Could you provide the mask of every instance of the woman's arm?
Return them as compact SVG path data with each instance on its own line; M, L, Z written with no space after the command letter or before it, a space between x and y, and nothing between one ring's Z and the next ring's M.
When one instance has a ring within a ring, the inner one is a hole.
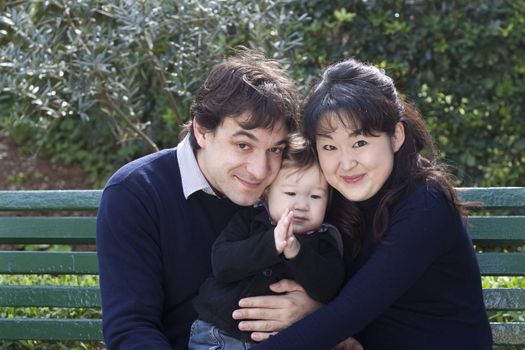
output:
M366 325L378 317L396 300L406 292L443 250L448 240L444 235L447 230L447 216L451 213L441 207L426 209L411 206L400 210L392 217L391 226L385 235L386 243L379 245L367 262L346 284L336 298L329 304L264 342L258 345L257 349L313 349L330 349L340 342L362 330Z

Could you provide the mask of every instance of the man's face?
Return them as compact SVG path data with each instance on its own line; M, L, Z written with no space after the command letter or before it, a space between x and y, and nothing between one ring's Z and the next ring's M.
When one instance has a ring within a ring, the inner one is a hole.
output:
M226 196L235 203L244 206L248 206L254 204L269 184L273 181L281 166L282 156L286 143L288 130L283 123L276 124L272 130L259 128L248 130L239 125L250 116L247 112L236 117L226 117L214 132L209 132L194 122L195 135L200 147L197 151L197 162L205 177L212 187L218 192Z

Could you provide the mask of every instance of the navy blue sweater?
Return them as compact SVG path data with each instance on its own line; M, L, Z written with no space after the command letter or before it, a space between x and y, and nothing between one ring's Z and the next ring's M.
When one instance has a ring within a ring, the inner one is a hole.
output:
M385 244L375 244L373 240L366 239L358 260L359 265L340 293L331 303L256 347L258 349L307 349L318 350L329 349L348 337L356 335L366 350L402 349L407 350L431 350L454 349L487 350L492 348L492 338L482 298L480 274L472 244L459 215L440 192L424 185L417 185L405 198L392 208L389 227L384 237ZM366 219L367 237L371 236L370 221L380 198L374 197L360 205Z
M202 283L211 272L210 251L212 243L239 207L227 199L220 199L200 191L193 194L186 200L183 194L175 148L152 154L127 164L113 175L105 188L98 214L97 227L97 246L100 272L104 335L107 349L186 349L191 322L197 317L191 303Z

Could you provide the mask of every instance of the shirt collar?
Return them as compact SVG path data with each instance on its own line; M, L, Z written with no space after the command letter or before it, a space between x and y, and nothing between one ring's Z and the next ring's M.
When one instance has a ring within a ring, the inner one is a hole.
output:
M193 150L190 143L189 135L186 135L182 141L177 146L177 156L181 177L183 192L186 199L192 194L200 190L201 190L208 194L216 196L217 195L204 176L198 164Z

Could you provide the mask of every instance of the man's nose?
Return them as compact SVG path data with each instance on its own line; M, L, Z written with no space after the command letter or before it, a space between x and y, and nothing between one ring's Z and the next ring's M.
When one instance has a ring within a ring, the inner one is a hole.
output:
M250 160L248 161L247 170L251 176L255 179L259 180L263 180L268 174L270 170L270 163L266 152L262 153L254 154L252 155Z

